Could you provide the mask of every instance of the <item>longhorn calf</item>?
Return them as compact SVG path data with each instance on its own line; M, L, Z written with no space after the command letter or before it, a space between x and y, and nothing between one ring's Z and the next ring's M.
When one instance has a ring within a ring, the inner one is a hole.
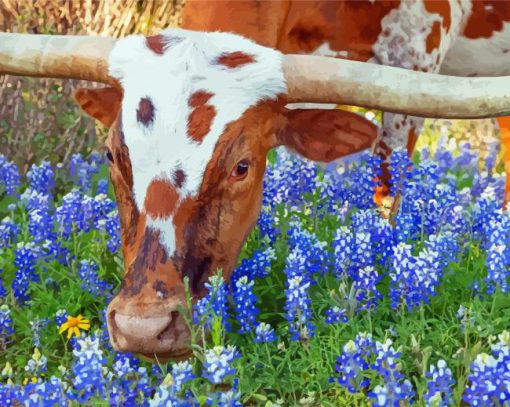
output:
M283 54L234 34L208 33L171 29L155 37L130 36L115 42L107 38L60 37L0 34L0 72L38 76L72 77L106 82L113 86L103 89L77 91L76 98L84 110L110 128L107 144L110 173L118 203L125 271L121 289L108 306L107 320L111 341L115 349L162 357L179 357L189 352L189 332L177 308L185 307L183 278L188 276L195 301L205 294L204 283L217 268L222 268L226 279L230 276L243 243L256 221L262 196L262 182L268 150L284 145L311 159L326 162L369 147L377 137L377 127L359 115L338 110L303 109L287 110L287 102L322 102L349 103L391 111L437 117L482 117L508 114L510 105L510 77L492 78L455 78L330 58Z

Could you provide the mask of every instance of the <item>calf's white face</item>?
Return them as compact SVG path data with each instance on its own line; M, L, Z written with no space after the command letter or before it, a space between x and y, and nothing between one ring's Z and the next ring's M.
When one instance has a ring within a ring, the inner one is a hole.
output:
M195 32L171 28L156 37L132 36L119 40L109 56L109 73L119 81L119 87L94 90L79 90L75 97L85 111L111 128L107 143L111 179L115 189L120 216L125 272L121 289L109 306L107 318L112 345L117 349L162 357L178 357L189 351L189 333L176 308L185 306L183 279L189 277L191 290L196 299L205 294L204 281L220 267L228 280L243 243L256 222L260 206L267 151L274 147L284 145L311 159L327 162L369 147L377 136L377 127L358 115L338 110L286 110L285 105L286 88L282 68L282 55L277 51L263 47L234 34Z

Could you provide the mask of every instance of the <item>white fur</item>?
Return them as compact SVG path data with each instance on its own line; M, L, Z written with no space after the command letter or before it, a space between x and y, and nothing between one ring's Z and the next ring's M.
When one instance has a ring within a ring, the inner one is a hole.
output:
M211 33L197 32L180 29L169 29L162 32L163 36L183 39L169 45L163 55L156 54L146 46L145 37L140 35L128 36L118 41L109 57L110 74L119 79L124 90L124 99L122 103L122 123L133 171L133 191L136 204L142 212L148 186L154 179L162 179L171 182L173 172L180 167L187 178L179 191L181 200L187 196L197 196L206 167L212 156L216 144L227 124L240 118L247 109L261 100L275 98L278 94L287 92L282 69L282 54L275 50L260 46L249 40L238 35L216 32ZM215 107L216 113L209 132L200 145L187 136L187 122L191 110L187 103L191 95L201 89L215 94L207 103ZM240 51L254 56L256 61L233 69L213 63L222 53ZM137 121L136 112L142 97L149 97L155 108L154 122L148 129ZM164 232L163 240L170 256L175 251L175 239L172 218L162 221L151 221L151 226Z
M490 38L484 38L472 39L460 36L447 54L440 72L448 75L471 76L499 76L510 75L510 23L505 22L502 31L497 31L493 32Z

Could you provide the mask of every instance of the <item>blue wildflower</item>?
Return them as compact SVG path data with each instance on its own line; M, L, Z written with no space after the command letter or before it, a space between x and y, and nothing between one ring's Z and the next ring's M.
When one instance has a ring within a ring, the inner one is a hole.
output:
M203 364L203 369L202 376L214 384L221 384L227 376L236 374L236 369L232 366L233 361L239 358L240 356L235 346L230 345L226 347L222 346L217 346L211 349L207 349L205 352L205 360Z
M330 324L341 322L345 323L349 322L346 314L346 309L338 307L339 306L333 306L335 307L328 308L326 311L326 322Z
M97 272L99 267L91 261L87 260L82 260L78 269L78 274L82 281L82 289L87 291L95 296L102 296L107 298L111 296L111 292L112 286L104 281L100 278Z
M10 308L5 304L0 306L0 349L4 351L9 343L9 336L14 333L13 324L12 318L10 314Z
M427 406L440 407L448 407L454 403L452 389L455 383L451 371L444 360L438 360L437 366L431 365L429 371L426 375L429 380L427 384L428 390L424 397Z
M239 333L248 333L253 331L257 324L256 317L259 311L256 306L257 299L253 292L254 281L248 281L248 277L244 276L235 282L233 289L233 297L235 305L235 314L240 326Z
M88 401L93 397L105 398L106 394L106 382L102 369L106 361L103 356L103 352L100 348L99 338L92 336L86 336L81 338L76 338L76 345L73 351L74 359L72 366L72 371L73 377L72 382L74 389L72 397L80 403L84 403Z
M33 164L27 173L27 177L29 181L30 185L30 189L45 194L50 195L54 189L55 183L55 175L53 169L49 161L44 161L38 166Z
M227 318L228 314L227 303L228 292L222 277L219 275L211 275L205 286L208 291L207 295L202 298L194 305L193 317L193 321L196 325L201 322L205 322L205 327L209 329L212 327L213 319L216 318L220 318L225 328L229 331L230 327Z
M20 186L21 185L19 169L13 162L8 161L4 155L0 154L0 188L2 185L7 195L13 195Z
M9 248L17 241L17 237L20 229L18 225L9 217L4 217L0 223L0 249L5 248Z
M354 340L350 340L344 345L342 354L337 359L335 366L335 371L339 375L336 381L342 386L352 393L356 393L369 386L370 382L365 373L369 366L366 361L372 352L374 345L371 334L363 333L359 333ZM333 381L336 379L332 377L329 381Z
M14 265L17 269L12 285L12 290L15 297L18 302L23 303L30 299L27 293L30 282L34 281L35 282L39 281L39 276L35 268L40 252L39 248L30 242L31 243L19 243L15 252L15 256Z
M263 322L257 326L255 331L256 335L254 339L255 344L256 343L267 343L276 341L277 339L274 329L268 324Z
M285 293L286 298L285 307L285 317L289 323L289 332L291 335L291 340L303 340L310 339L314 334L314 327L310 320L312 316L311 304L311 300L308 295L308 292L311 282L305 271L305 267L306 259L299 249L295 248L287 257L285 271L287 278Z

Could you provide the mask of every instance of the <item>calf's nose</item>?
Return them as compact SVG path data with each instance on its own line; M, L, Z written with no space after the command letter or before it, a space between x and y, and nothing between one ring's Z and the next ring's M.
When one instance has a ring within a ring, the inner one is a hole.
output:
M184 319L179 313L177 309L181 302L174 302L167 304L135 305L123 302L117 297L112 302L108 308L107 315L108 330L113 348L119 351L139 353L149 356L154 354L169 357L178 357L190 352L190 334Z

